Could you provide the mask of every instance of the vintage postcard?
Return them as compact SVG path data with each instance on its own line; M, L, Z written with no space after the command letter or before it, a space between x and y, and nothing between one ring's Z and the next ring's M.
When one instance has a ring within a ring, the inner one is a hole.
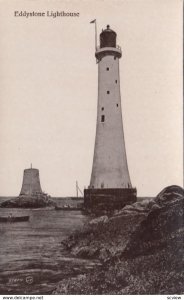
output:
M162 0L70 0L0 0L0 208L0 295L37 295L37 299L43 299L43 295L125 295L180 295L184 294L183 251L184 230L183 150L183 90L182 0ZM27 299L22 296L13 299Z

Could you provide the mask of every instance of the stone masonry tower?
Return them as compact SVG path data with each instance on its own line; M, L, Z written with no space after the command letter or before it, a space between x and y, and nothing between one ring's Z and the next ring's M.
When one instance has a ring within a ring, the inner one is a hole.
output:
M33 169L31 165L31 168L27 169L24 170L24 173L22 186L20 194L20 196L32 196L37 194L41 194L42 193L39 176L39 170L34 168Z
M125 146L122 117L119 70L119 60L122 55L120 47L116 45L116 34L107 24L107 29L103 30L100 35L100 46L96 51L95 55L98 63L98 104L97 113L96 136L94 153L92 171L90 185L84 192L84 203L86 207L120 208L126 204L136 201L136 189L132 187L128 167Z

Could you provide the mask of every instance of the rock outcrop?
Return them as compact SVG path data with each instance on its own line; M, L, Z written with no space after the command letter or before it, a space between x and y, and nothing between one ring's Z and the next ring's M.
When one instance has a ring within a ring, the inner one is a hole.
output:
M177 186L170 186L161 191L158 196L153 199L126 206L121 210L115 212L113 216L109 217L105 216L91 220L87 226L82 231L75 234L63 243L63 247L67 248L74 255L82 257L97 258L101 260L102 265L93 270L89 273L62 281L54 293L63 294L184 294L183 244L184 240L184 190Z
M172 243L172 239L177 236L177 232L182 230L184 227L184 190L177 186L171 186L166 188L155 198L155 202L154 209L150 211L146 217L140 224L132 235L126 248L124 252L129 256L140 255L141 253L145 254L148 252L153 252L158 250L158 248L164 247L170 243Z
M50 198L46 196L40 197L24 196L21 196L11 199L5 201L0 204L0 207L5 208L38 208L50 206L55 206L55 202L50 199Z

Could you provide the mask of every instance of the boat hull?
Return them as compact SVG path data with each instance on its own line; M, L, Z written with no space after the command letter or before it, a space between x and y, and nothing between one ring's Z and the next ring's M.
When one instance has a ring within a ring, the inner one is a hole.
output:
M0 222L7 223L21 222L25 222L29 221L29 216L23 216L19 217L0 217Z

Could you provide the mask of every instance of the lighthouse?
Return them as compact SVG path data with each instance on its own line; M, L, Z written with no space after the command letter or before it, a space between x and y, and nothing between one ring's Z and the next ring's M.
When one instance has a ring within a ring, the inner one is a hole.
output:
M119 67L119 61L122 55L121 49L116 43L117 34L107 24L107 28L100 33L100 46L96 48L95 56L98 64L98 100L97 111L96 134L93 161L90 184L88 188L84 190L84 205L88 208L120 208L129 203L136 202L136 188L133 188L131 182L128 167L125 145L123 126L121 101Z
M31 165L31 168L27 169L24 170L24 172L22 186L20 194L20 196L32 196L36 194L42 194L42 190L41 188L39 174L39 170L34 168L33 169Z

